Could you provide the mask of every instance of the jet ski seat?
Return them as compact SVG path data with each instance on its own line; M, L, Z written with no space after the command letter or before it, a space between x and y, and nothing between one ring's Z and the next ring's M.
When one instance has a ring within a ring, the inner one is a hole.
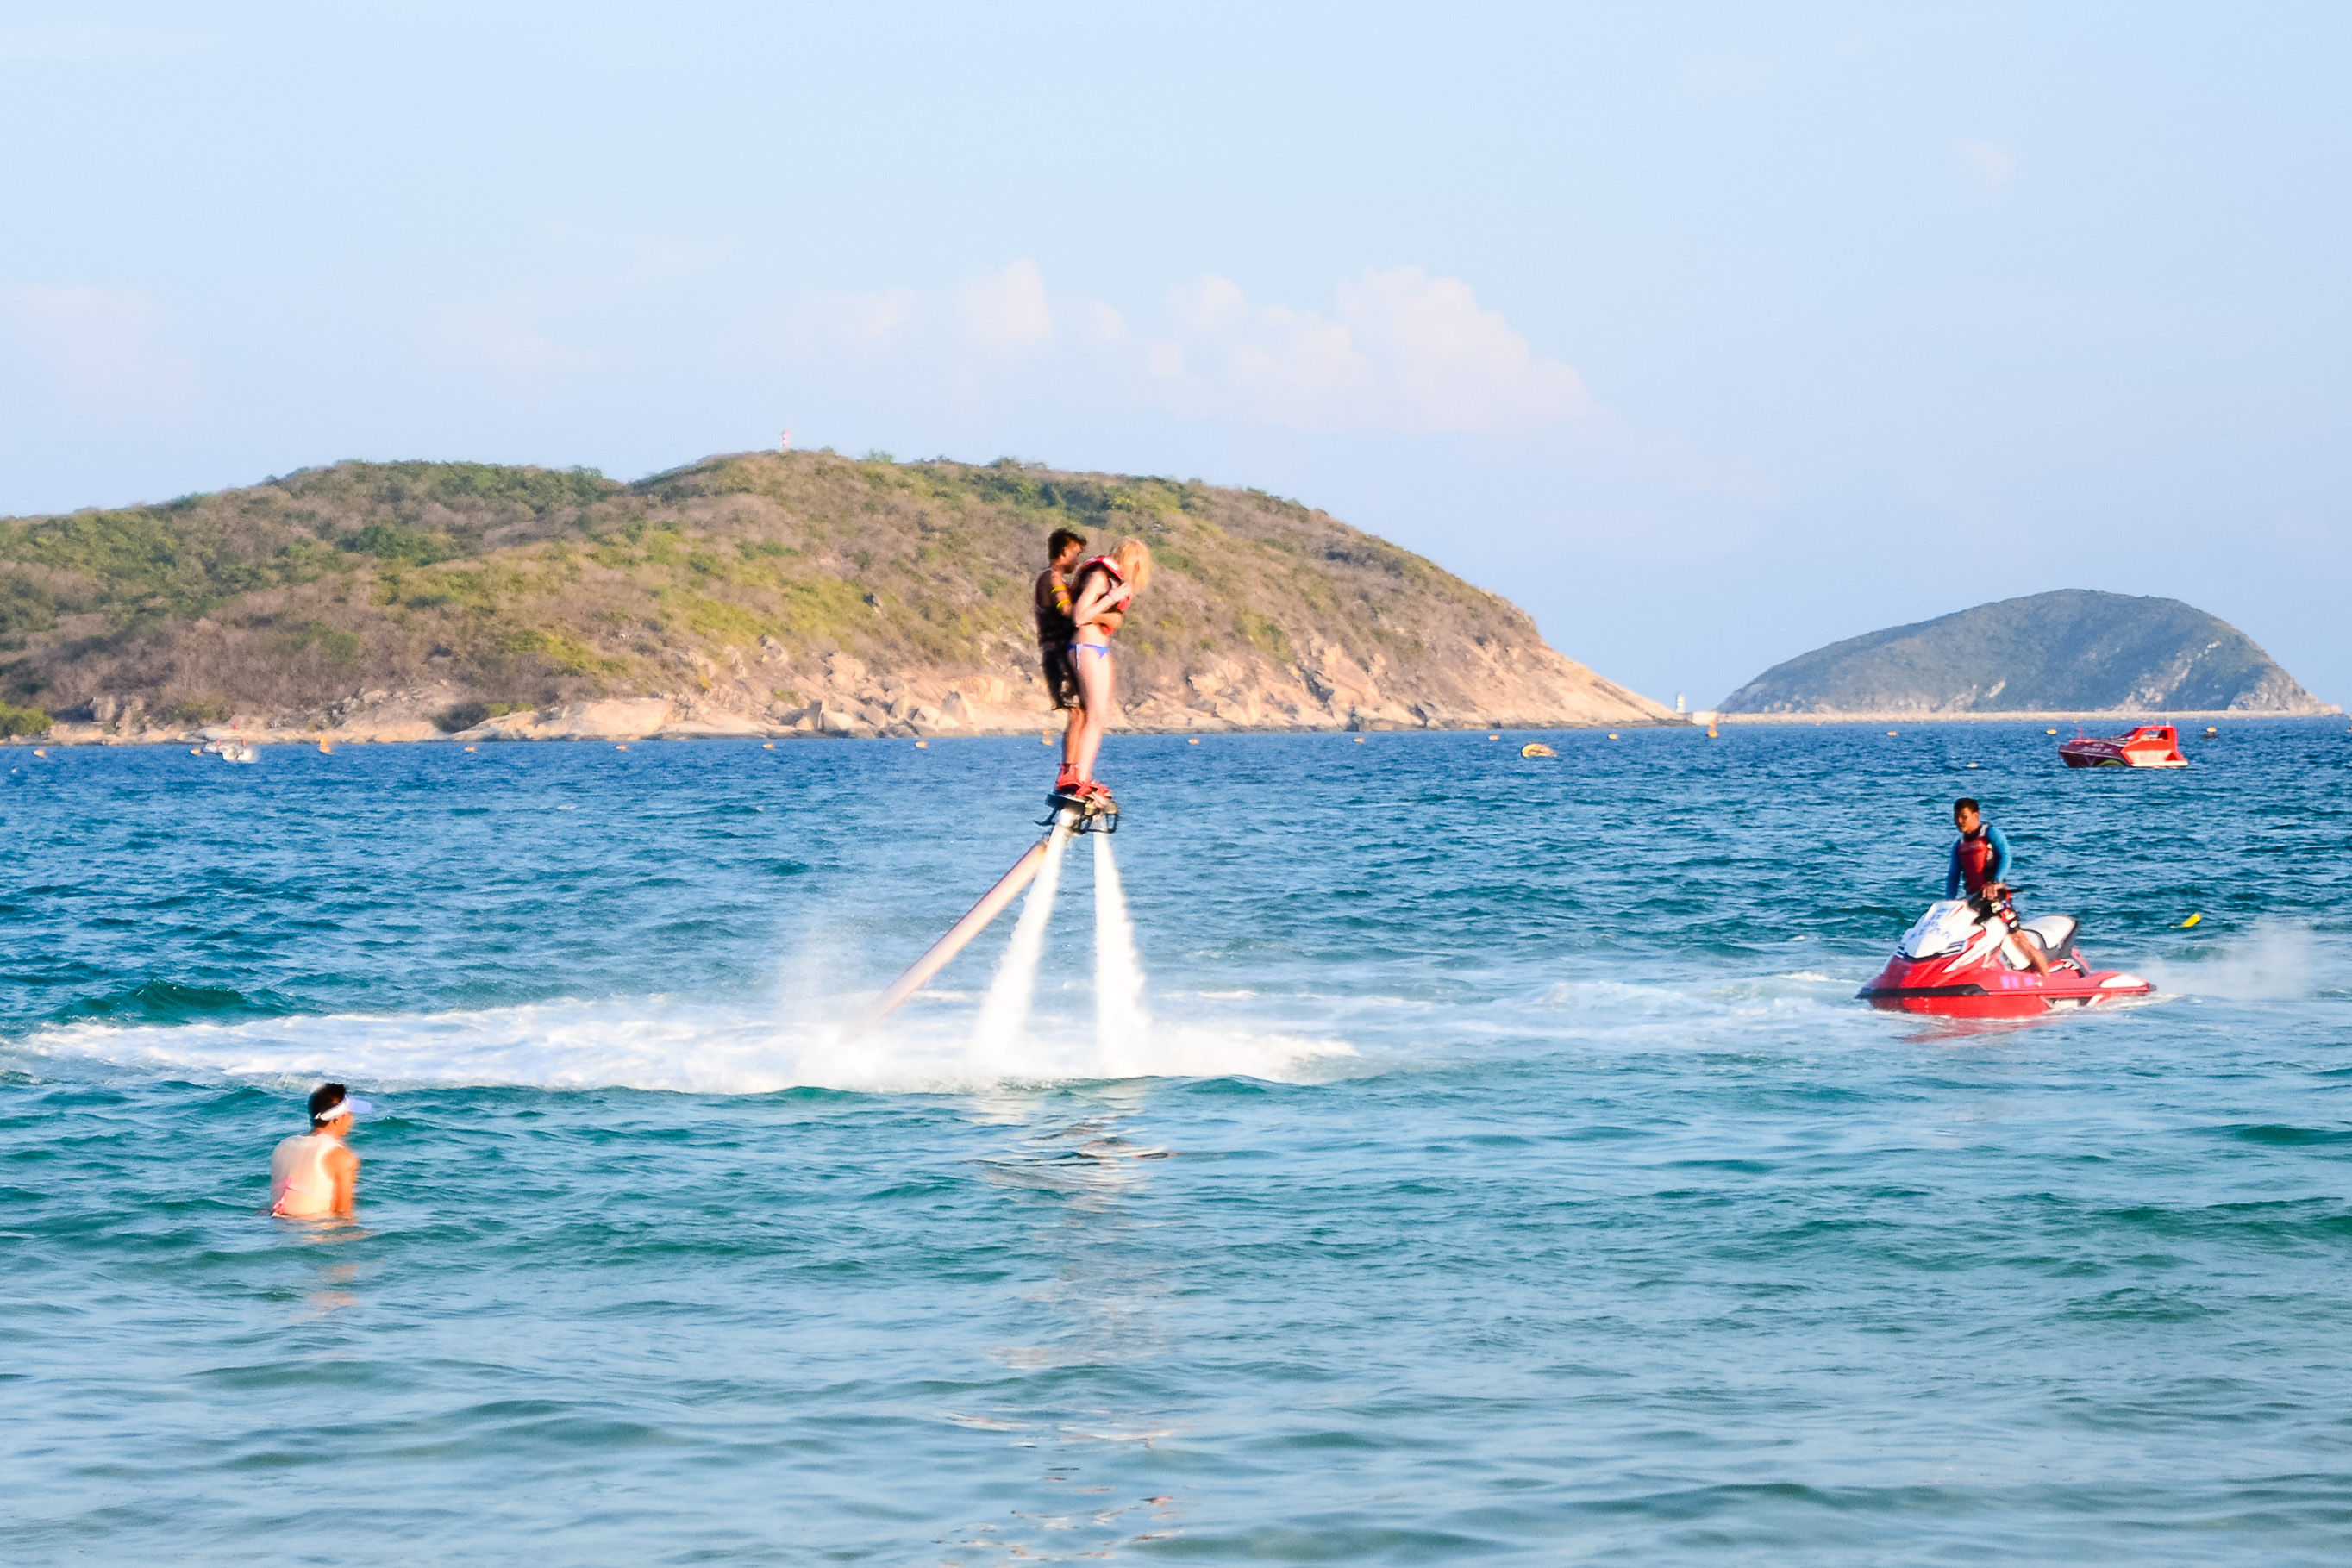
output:
M2040 946L2047 957L2062 960L2073 955L2079 924L2075 917L2063 915L2049 915L2023 922L2019 928L2021 932L2030 934Z

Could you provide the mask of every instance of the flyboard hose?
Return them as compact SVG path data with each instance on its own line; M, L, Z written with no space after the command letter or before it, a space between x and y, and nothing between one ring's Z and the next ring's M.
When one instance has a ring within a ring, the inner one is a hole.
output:
M1048 802L1053 813L1045 832L979 900L877 998L871 1010L842 1034L844 1042L855 1040L869 1032L927 984L1035 879L1056 836L1088 831L1116 831L1118 816L1115 803L1075 802L1055 795Z

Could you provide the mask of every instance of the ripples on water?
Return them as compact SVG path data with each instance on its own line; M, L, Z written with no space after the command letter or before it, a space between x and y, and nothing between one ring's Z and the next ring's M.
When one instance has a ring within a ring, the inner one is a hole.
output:
M1148 984L1149 1040L1097 1039L1089 856L1071 856L1029 1033L976 1060L968 1043L1009 917L876 1040L844 1048L834 1031L1027 843L1050 754L1027 743L270 750L251 768L169 751L6 751L0 1009L0 1559L45 1562L1002 1563L1019 1560L2336 1563L2352 1531L2350 1087L2352 1083L2352 743L2338 724L2238 724L2178 776L2063 773L2038 727L1553 736L1555 763L1479 736L1113 740L1129 824L1117 841ZM1950 797L1979 795L2018 847L2029 904L2079 913L2093 956L2155 977L2163 997L2119 1012L1969 1032L1860 1010L1850 997L1939 883ZM268 1150L324 1075L370 1092L361 1226L313 1230L261 1218Z

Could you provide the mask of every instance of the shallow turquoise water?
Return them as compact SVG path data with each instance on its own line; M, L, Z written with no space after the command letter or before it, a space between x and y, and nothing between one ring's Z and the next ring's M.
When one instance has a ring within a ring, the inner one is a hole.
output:
M632 1563L1016 1561L2336 1563L2352 1523L2352 737L2335 723L2233 725L2180 775L2065 774L2038 727L1565 735L1551 763L1478 735L1113 739L1128 821L1116 841L1150 980L1147 1038L1095 1040L1089 853L1073 853L1030 1031L992 1057L969 1040L1008 918L882 1036L844 1046L835 1030L1029 841L1047 753L1027 741L269 750L250 768L166 750L2 752L0 915L0 1561ZM2130 1010L1970 1033L1867 1012L1850 998L1940 883L1949 798L1978 794L2015 841L2029 906L2078 913L2092 956L2156 977L2163 997ZM268 1152L321 1075L371 1094L360 1226L329 1231L261 1218Z

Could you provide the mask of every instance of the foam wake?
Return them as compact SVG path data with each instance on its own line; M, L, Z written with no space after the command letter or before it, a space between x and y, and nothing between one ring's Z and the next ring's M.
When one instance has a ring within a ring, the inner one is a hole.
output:
M1363 1067L1349 1044L1225 1027L1162 1027L1155 1031L1150 1061L1106 1061L1087 1019L1039 1016L1022 1035L981 1056L971 1051L971 1006L949 998L893 1027L845 1045L832 1022L797 1022L655 997L601 1002L562 1002L429 1015L306 1015L128 1027L92 1020L47 1028L5 1048L9 1056L102 1064L150 1074L293 1085L330 1077L375 1088L516 1086L567 1090L621 1088L721 1094L765 1093L803 1087L891 1092L954 1092L1005 1083L1043 1083L1119 1077L1251 1077L1277 1082L1312 1082L1349 1075Z
M2345 956L2339 946L2326 944L2308 924L2260 918L2243 931L2192 946L2176 957L2148 962L2139 968L2161 991L2233 1000L2292 1000L2343 991L2347 984Z

